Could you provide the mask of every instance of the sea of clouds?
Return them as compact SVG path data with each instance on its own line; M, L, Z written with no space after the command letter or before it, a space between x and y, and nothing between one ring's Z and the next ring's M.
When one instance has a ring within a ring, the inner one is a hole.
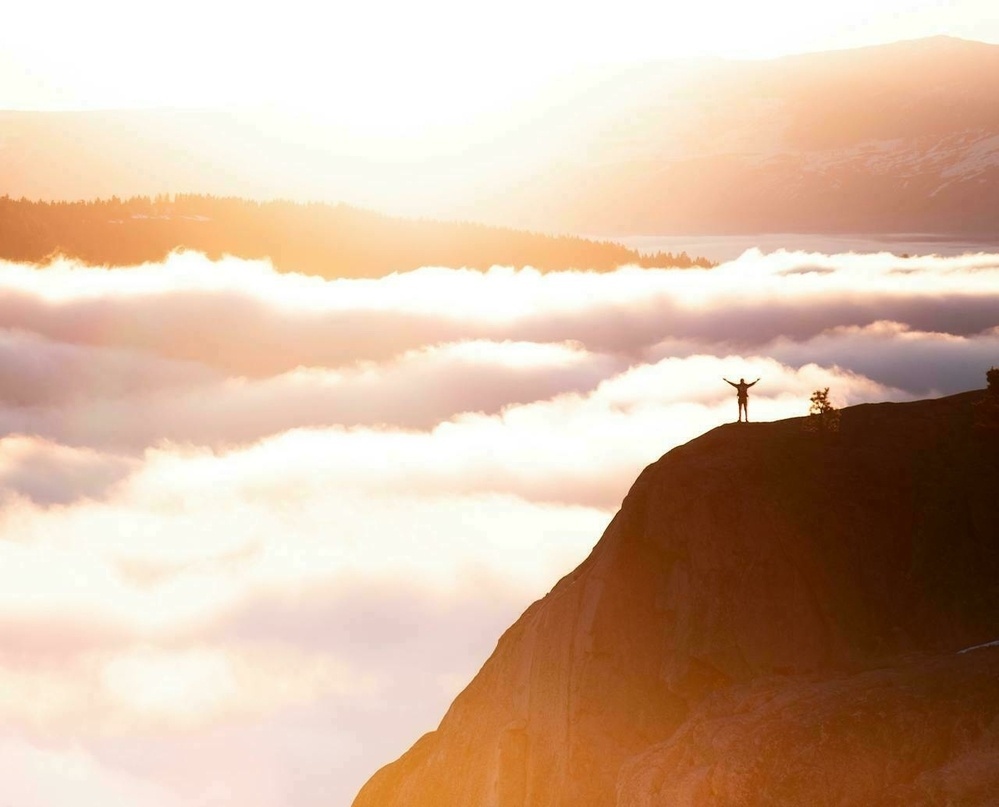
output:
M365 779L435 724L514 618L588 554L641 468L677 445L736 417L735 395L721 377L756 379L749 414L758 421L803 416L812 390L829 386L836 405L930 397L984 386L984 371L999 361L999 256L919 257L751 252L711 270L620 269L612 273L429 268L376 280L330 280L275 273L267 263L176 254L161 264L109 270L60 261L46 267L0 262L0 753L6 799L19 807L107 805L346 806Z

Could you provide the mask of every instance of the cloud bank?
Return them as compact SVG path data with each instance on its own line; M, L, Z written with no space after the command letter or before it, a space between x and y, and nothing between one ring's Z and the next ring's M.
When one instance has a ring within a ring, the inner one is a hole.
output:
M116 269L87 268L65 260L46 268L0 262L0 721L0 765L17 773L10 786L20 806L52 804L71 791L75 803L310 805L347 804L364 779L434 725L513 619L588 554L640 469L680 443L735 417L735 399L721 377L762 377L749 406L754 420L804 416L812 389L829 386L836 405L943 394L983 386L983 371L999 361L999 256L913 257L750 252L711 271L621 269L612 273L430 268L376 280L331 281L273 272L267 264L178 253L162 264Z

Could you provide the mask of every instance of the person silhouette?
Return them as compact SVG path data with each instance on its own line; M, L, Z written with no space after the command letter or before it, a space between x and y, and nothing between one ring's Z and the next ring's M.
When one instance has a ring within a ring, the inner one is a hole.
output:
M734 383L723 377L723 380L727 383L736 388L738 401L738 422L742 421L743 414L745 413L745 420L748 424L748 389L756 384L760 380L759 378L748 384L743 377L738 383Z

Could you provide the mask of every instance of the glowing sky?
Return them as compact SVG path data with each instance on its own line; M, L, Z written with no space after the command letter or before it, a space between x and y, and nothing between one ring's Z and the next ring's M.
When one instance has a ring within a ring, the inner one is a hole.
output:
M920 397L979 387L999 351L999 256L911 257L751 252L716 269L541 273L500 267L484 272L431 267L378 280L329 280L275 273L267 263L177 254L164 263L108 271L61 261L47 268L0 262L0 754L4 796L19 807L72 805L345 807L366 777L433 727L515 618L587 555L642 467L669 449L735 417L735 396L720 378L760 377L749 413L761 420L803 415L813 389L829 386L836 405Z
M556 0L513 0L491 4L444 0L317 4L301 0L234 4L217 0L183 0L159 4L107 0L79 3L62 0L38 0L6 7L0 33L0 108L119 108L123 107L279 104L345 123L369 135L395 136L503 110L554 78L577 74L590 66L697 57L758 58L805 51L843 48L942 34L999 43L999 23L992 0L840 0L834 3L803 3L786 0L667 2L622 0L612 6Z

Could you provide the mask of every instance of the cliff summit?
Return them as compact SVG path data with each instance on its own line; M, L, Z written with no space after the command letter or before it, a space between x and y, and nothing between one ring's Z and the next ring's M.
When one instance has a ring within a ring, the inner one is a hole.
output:
M800 420L724 425L668 453L641 474L589 558L537 602L504 634L491 658L453 704L437 729L367 782L354 807L646 807L654 805L877 804L981 804L999 800L999 646L999 461L997 432L978 428L974 413L984 391L933 400L846 408L836 435L809 434Z

